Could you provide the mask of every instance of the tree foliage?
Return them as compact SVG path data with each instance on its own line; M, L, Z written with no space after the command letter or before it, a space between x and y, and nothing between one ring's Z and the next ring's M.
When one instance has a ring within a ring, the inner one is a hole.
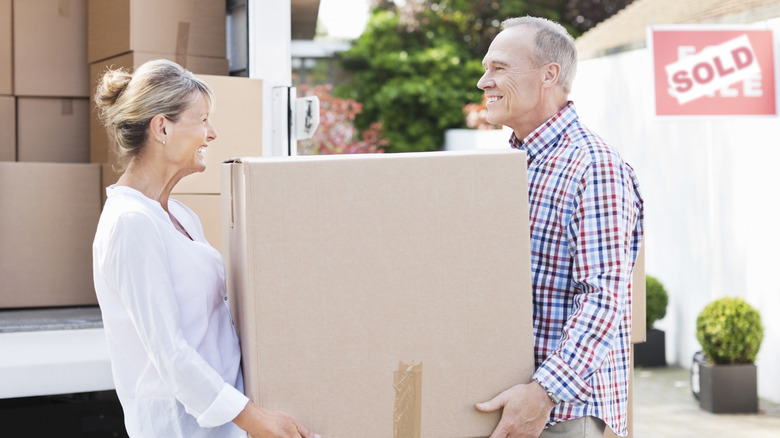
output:
M342 67L353 74L352 81L336 90L335 95L363 102L363 111L354 121L360 130L366 130L376 120L382 121L384 136L390 141L389 152L435 150L442 146L445 129L466 127L462 108L468 104L481 102L482 94L476 84L483 71L481 61L495 35L500 31L500 22L509 17L528 15L542 16L563 23L574 36L601 18L591 15L608 5L628 4L631 0L534 0L502 2L497 0L407 0L401 7L391 0L371 0L372 13L365 31L354 43L353 47L339 56Z

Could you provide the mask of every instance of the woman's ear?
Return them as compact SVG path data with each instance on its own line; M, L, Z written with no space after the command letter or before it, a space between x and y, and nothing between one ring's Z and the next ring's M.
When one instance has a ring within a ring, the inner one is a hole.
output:
M153 117L150 122L150 130L152 138L150 139L159 143L165 144L167 136L168 120L164 115L158 114Z
M547 64L544 68L543 72L544 74L543 78L543 82L544 86L548 87L552 86L557 85L559 80L561 67L556 63L552 62Z

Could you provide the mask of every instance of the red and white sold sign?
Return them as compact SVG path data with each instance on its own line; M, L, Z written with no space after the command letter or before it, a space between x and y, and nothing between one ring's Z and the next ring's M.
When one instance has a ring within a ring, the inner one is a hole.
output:
M652 29L651 36L655 81L656 114L663 116L700 115L776 115L774 50L772 30L726 28L722 29L673 26Z

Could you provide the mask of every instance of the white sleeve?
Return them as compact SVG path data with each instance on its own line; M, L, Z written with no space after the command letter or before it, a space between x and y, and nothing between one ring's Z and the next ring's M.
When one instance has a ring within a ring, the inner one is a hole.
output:
M103 270L108 284L115 288L130 317L140 339L151 361L168 388L202 427L215 427L233 420L243 409L248 401L247 397L224 380L187 342L182 332L177 304L174 295L170 268L162 234L152 219L141 213L123 213L118 219L107 246L106 262Z

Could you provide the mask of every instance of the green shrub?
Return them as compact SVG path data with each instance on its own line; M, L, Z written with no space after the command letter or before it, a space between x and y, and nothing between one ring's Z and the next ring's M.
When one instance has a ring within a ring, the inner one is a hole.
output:
M654 322L665 317L668 303L668 295L662 283L652 276L646 275L646 327L651 328Z
M763 338L763 328L759 312L753 307L740 298L730 298L726 297L715 301L706 306L698 316L696 336L707 358L716 364L737 364L754 363Z

